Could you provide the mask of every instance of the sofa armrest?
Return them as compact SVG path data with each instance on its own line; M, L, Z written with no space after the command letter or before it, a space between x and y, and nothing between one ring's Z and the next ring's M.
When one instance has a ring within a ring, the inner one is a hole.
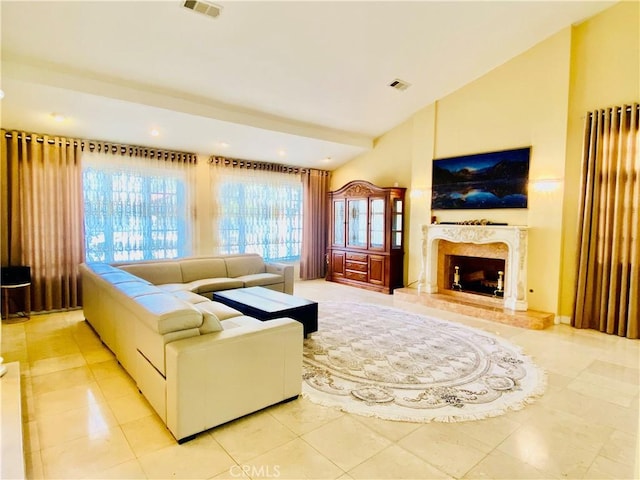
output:
M282 263L277 263L266 263L265 265L267 273L274 273L283 275L284 281L284 285L283 292L291 295L293 294L294 278L294 269L293 265Z
M179 340L166 345L166 398L167 426L178 441L184 438L295 396L301 393L303 331L301 323L289 318L281 318L262 322L258 325L247 325L201 336Z

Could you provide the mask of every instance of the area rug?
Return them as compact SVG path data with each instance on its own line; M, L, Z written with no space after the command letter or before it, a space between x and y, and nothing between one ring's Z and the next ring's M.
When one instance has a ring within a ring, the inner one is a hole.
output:
M392 420L419 422L441 421L448 422L483 419L522 408L544 392L547 375L514 345L497 336L459 324L392 308L369 304L340 302L320 302L319 307L319 330L304 341L303 395L315 403L338 408L346 412Z

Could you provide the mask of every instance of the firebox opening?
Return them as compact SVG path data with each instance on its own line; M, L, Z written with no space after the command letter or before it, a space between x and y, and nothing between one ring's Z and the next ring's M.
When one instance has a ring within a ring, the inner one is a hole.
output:
M504 297L505 273L505 259L475 257L456 255L446 255L445 259L447 276L447 284L444 288L470 293L500 297Z

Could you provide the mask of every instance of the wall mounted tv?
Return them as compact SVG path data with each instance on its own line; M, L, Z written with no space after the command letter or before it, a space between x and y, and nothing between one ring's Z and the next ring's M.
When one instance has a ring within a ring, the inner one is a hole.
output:
M432 210L462 209L527 208L527 190L530 154L531 147L447 158L433 159L432 192Z

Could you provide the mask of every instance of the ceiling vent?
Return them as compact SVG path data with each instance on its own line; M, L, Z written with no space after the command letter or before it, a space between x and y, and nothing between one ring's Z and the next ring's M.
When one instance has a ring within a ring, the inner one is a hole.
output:
M222 7L200 0L184 0L183 6L188 9L201 13L214 18L219 17Z
M405 81L396 78L390 83L387 85L399 91L405 91L411 84Z

